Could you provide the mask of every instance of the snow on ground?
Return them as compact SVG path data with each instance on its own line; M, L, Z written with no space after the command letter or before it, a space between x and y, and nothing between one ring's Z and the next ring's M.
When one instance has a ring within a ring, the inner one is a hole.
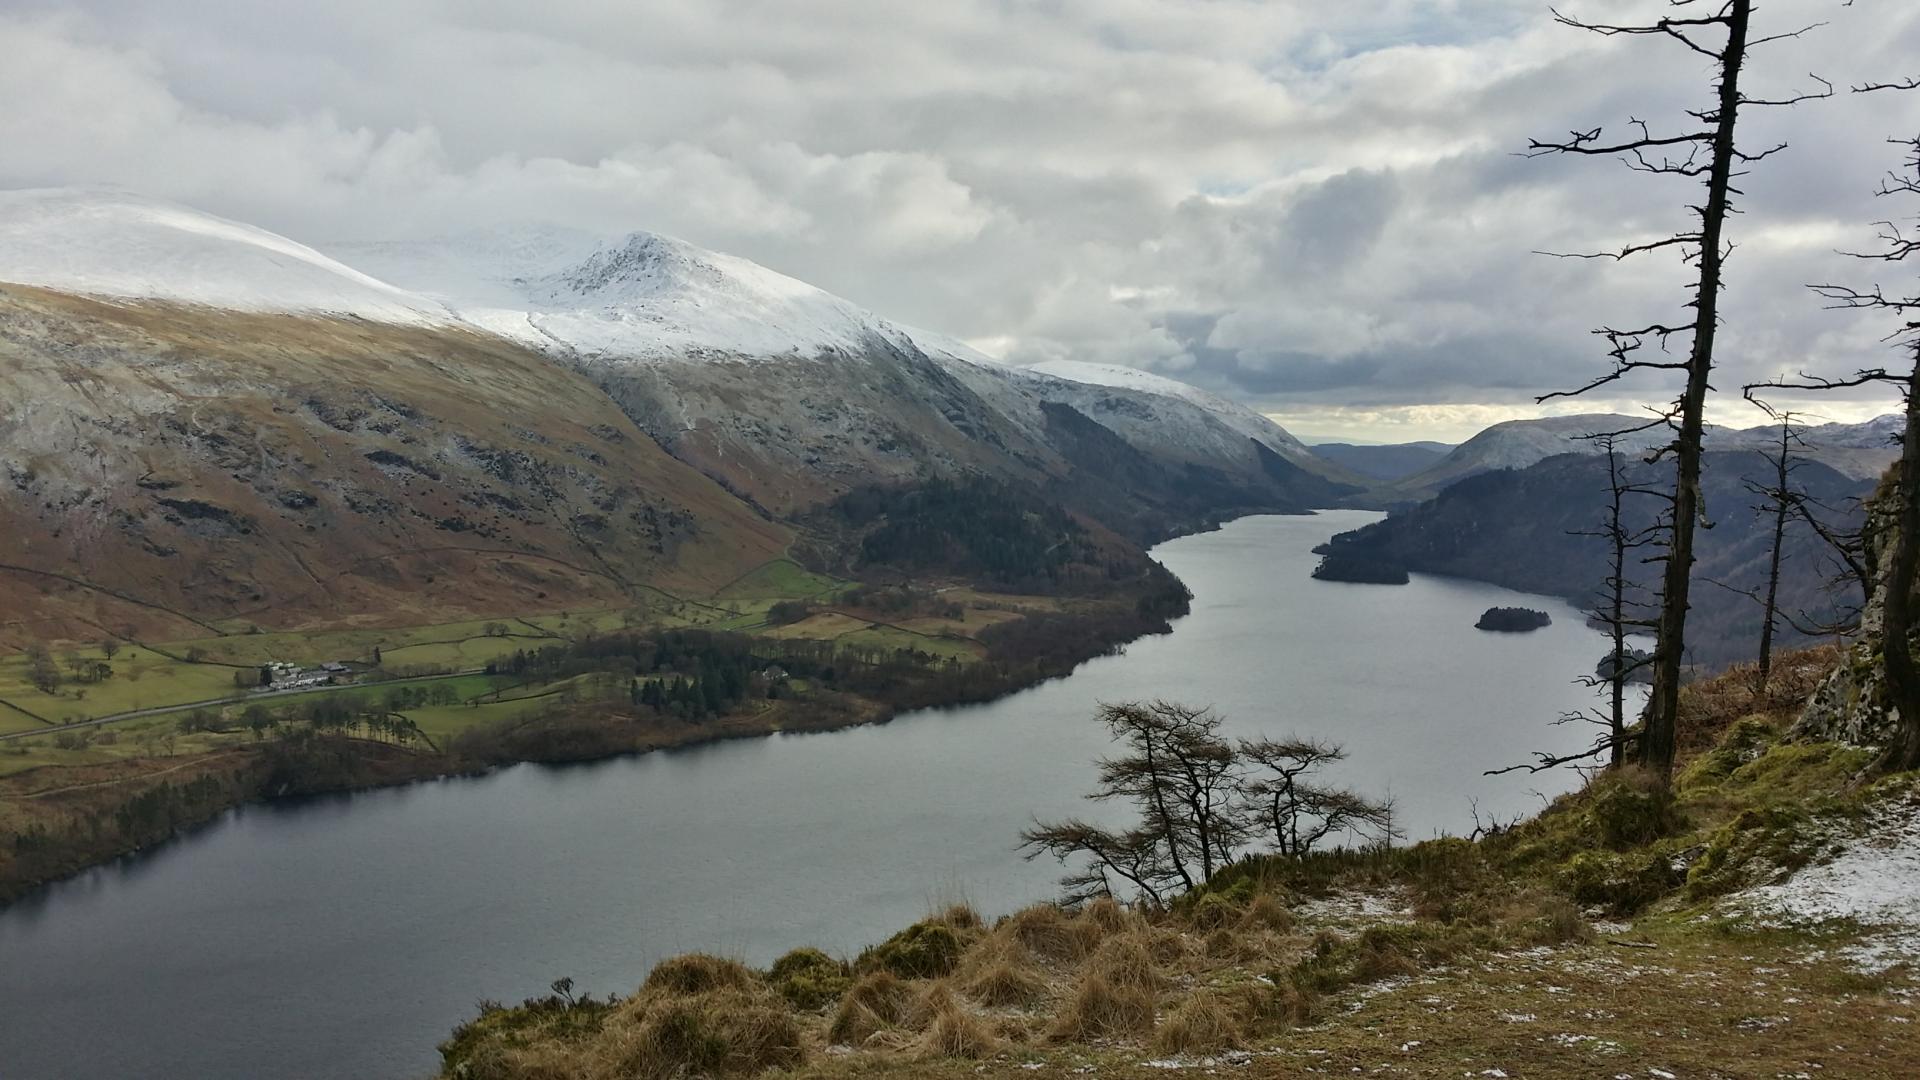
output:
M237 310L343 314L383 322L406 324L450 323L453 317L439 304L382 282L282 236L176 205L119 192L77 189L0 190L0 281L116 299L157 299Z
M848 301L745 259L706 250L673 238L640 231L606 240L576 230L536 226L485 230L432 241L333 245L342 256L446 304L480 327L536 345L609 360L650 362L754 358L811 359L826 354L861 355L876 338L909 348L913 340L904 330Z
M1286 451L1308 452L1306 447L1272 420L1248 407L1224 399L1183 382L1136 368L1079 361L1057 360L1033 365L1030 370L1073 382L1124 389L1184 400L1214 414L1240 434Z
M1733 904L1764 922L1810 926L1851 920L1870 931L1860 943L1844 947L1840 952L1864 971L1877 972L1902 962L1920 962L1920 807L1901 799L1885 807L1829 861L1804 868L1783 882L1754 888L1737 897Z

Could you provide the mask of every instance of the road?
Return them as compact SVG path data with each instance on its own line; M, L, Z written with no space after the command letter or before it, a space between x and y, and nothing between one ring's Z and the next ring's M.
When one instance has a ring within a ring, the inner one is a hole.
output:
M484 673L484 667L441 674L345 685L324 685L258 692L207 700L138 709L69 723L0 734L0 741L44 735L176 712L234 704L242 704L282 699L299 695L358 687L382 687L430 681Z

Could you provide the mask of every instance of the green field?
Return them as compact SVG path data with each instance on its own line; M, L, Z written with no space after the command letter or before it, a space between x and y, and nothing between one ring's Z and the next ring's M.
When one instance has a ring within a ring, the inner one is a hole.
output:
M752 599L774 601L785 599L817 599L842 590L848 583L807 570L790 560L780 559L766 563L717 591L714 597L716 601Z
M624 630L696 627L754 633L768 630L768 610L779 601L829 601L851 584L809 571L788 559L776 559L735 580L702 601L644 589L629 607L505 616L402 627L240 633L160 643L124 644L110 660L97 643L50 650L63 682L51 695L32 686L26 654L0 656L0 699L57 724L235 697L245 692L234 681L270 660L308 665L331 661L371 664L377 651L384 674L408 678L408 688L445 686L458 702L423 705L404 712L437 742L474 726L531 715L558 702L624 697L626 688L600 676L583 676L559 686L515 686L508 677L467 674L520 650ZM47 763L82 763L138 754L178 753L252 736L245 732L180 734L180 711L85 729L87 745L56 747L54 735L0 742L0 774ZM824 613L777 629L773 636L811 638L866 648L911 649L943 658L974 659L984 650L966 634L1009 614L969 610L967 619L912 618L913 627L880 625L852 615ZM215 708L230 725L250 703L276 709L335 695L373 704L397 689L389 684L369 683L335 689L246 700ZM49 726L20 711L0 705L0 734L34 731ZM92 683L82 683L69 664L106 663L113 675Z

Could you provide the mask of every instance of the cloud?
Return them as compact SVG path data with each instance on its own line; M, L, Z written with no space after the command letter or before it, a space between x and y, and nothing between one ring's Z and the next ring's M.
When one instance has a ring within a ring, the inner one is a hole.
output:
M245 0L17 0L0 19L0 185L117 184L258 223L310 242L412 236L539 219L613 234L645 227L753 258L903 320L991 346L1013 363L1070 357L1157 369L1287 416L1467 416L1512 408L1604 369L1591 329L1680 315L1685 269L1660 257L1614 266L1530 254L1603 249L1684 226L1690 191L1596 159L1523 159L1528 137L1640 118L1676 125L1708 92L1704 67L1673 43L1603 39L1554 25L1536 0L1432 4L1393 0L1068 0L904 5L878 0L782 5L749 0L650 0L646 3L365 0L306 6ZM1870 243L1874 177L1899 159L1882 137L1920 129L1920 95L1848 96L1749 118L1751 145L1794 144L1753 169L1734 237L1720 385L1809 366L1844 371L1882 358L1877 327L1821 310L1802 285L1863 271L1833 249ZM1768 32L1826 19L1828 27L1765 51L1749 69L1756 94L1801 88L1810 69L1842 82L1903 75L1920 48L1920 9L1837 9L1826 0L1784 0L1760 13ZM1574 8L1620 17L1657 0L1592 0ZM1628 392L1656 400L1666 388L1649 381Z

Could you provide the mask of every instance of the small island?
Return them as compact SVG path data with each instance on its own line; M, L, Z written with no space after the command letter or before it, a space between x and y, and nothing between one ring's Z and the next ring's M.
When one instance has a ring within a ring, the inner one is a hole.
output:
M1551 624L1551 618L1546 612L1518 607L1493 607L1486 610L1475 625L1478 630L1516 633L1533 631Z
M1410 582L1409 571L1403 566L1338 552L1327 552L1312 573L1312 577L1322 580L1374 584L1404 585Z
M1624 649L1621 666L1624 670L1626 682L1636 684L1650 684L1652 680L1652 652L1639 648ZM1595 669L1596 678L1606 681L1612 680L1615 664L1615 657L1611 650L1600 657Z

